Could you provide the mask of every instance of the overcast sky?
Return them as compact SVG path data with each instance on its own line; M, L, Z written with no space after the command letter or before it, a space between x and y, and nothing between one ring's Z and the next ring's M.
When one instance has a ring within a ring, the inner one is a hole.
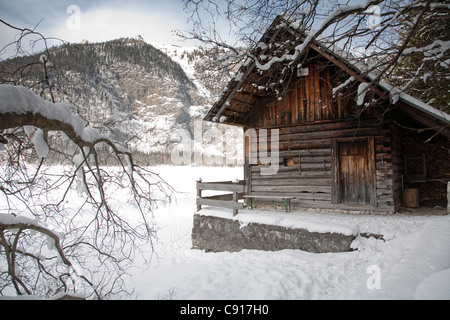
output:
M141 35L148 42L163 42L183 44L173 33L173 29L188 29L187 21L188 16L183 10L183 3L179 0L133 0L129 1L119 0L28 0L0 0L0 19L20 28L34 28L38 25L36 30L47 37L55 37L71 42L79 42L86 40L93 42L100 42L125 37L131 37ZM17 32L0 24L0 41L1 47L10 42L17 36Z

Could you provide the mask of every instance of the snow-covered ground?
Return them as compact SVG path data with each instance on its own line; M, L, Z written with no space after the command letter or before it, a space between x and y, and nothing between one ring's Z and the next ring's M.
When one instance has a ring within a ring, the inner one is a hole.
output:
M165 299L182 300L223 300L354 299L450 299L450 215L407 216L403 215L380 216L366 215L350 215L326 213L243 210L235 217L245 223L252 221L269 222L286 226L302 226L320 232L362 233L367 232L383 235L383 239L357 237L352 245L354 252L315 254L298 250L286 250L274 252L249 250L233 253L209 253L192 248L191 238L193 216L196 212L196 180L201 177L203 181L232 181L243 176L243 168L159 166L150 169L158 173L178 191L172 204L155 209L154 216L158 231L158 240L154 245L155 253L152 258L150 266L143 264L142 258L135 261L135 267L129 271L130 275L127 287L135 290L138 299L159 300ZM231 210L205 207L201 213L232 217ZM118 193L112 196L120 201L129 216L134 208L127 202L126 195ZM73 195L74 202L81 198Z
M209 253L199 250L192 249L191 236L193 217L195 210L195 180L200 177L205 181L228 181L243 177L242 168L218 168L161 166L154 169L180 192L172 205L157 209L155 217L158 228L158 242L155 246L156 253L149 268L141 268L138 260L129 285L135 288L139 299L191 299L195 300L262 299L450 299L450 216L415 216L397 215L387 216L345 215L325 213L299 212L287 213L242 210L240 216L244 219L271 219L280 223L297 219L309 225L329 227L334 224L340 228L346 227L356 231L383 234L384 240L359 237L353 242L354 252L317 254L294 250L286 250L275 252L248 250L235 253ZM232 215L231 210L205 208L203 212L209 214Z

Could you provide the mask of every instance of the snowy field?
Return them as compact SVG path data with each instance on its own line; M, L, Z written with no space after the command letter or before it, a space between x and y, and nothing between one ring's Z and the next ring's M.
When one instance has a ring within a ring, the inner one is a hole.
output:
M324 224L328 227L333 224L365 232L383 234L385 241L358 237L353 244L355 251L343 253L314 254L297 250L287 250L272 252L246 250L236 253L209 253L192 249L191 234L195 204L195 180L200 177L205 181L227 181L242 178L242 168L220 168L163 166L155 168L179 193L175 202L170 206L158 209L155 213L159 240L155 247L156 253L149 268L140 268L138 260L129 286L135 288L139 299L190 299L194 300L263 299L273 300L306 299L450 299L450 216L407 216L403 215L387 216L345 215L322 213L293 212L288 214L283 212L241 211L241 217L261 215L266 220L271 218L278 221L298 219L312 225ZM205 208L204 213L232 216L231 210Z
M416 216L394 215L390 216L350 215L323 213L246 210L241 210L236 218L245 223L251 221L270 222L286 226L306 226L315 230L360 233L369 232L383 235L384 240L359 237L352 244L354 252L315 254L293 249L274 252L246 250L235 253L207 253L200 250L192 249L191 236L193 216L196 212L196 180L201 177L203 181L230 181L244 177L242 168L181 167L173 166L157 166L150 169L158 173L178 191L172 204L155 209L154 216L158 231L151 264L144 267L142 260L136 260L134 269L129 270L127 289L133 289L138 299L155 300L313 300L360 299L450 299L450 215L438 216ZM132 215L134 208L127 203L126 195L119 193L110 196L121 202L128 216ZM201 213L232 217L231 209L204 208ZM71 206L76 204L78 197L74 196Z

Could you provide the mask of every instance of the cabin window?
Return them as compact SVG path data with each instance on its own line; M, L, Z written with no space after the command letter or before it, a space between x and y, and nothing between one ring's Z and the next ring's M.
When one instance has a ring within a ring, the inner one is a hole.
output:
M405 164L404 169L405 167L405 176L406 180L426 180L427 176L426 164L425 155L423 154L419 156L405 156L404 162Z
M309 75L309 68L300 68L298 69L297 70L297 76L300 77L304 77Z

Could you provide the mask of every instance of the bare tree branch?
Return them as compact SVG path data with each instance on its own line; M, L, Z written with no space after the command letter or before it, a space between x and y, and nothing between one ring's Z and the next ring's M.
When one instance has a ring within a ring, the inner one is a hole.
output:
M52 64L51 54L47 49L38 59L31 57L32 61L23 66L17 66L12 63L2 63L0 93L0 261L5 261L6 270L0 269L0 295L14 287L16 294L32 294L49 298L63 293L69 297L80 294L87 298L103 299L120 294L131 294L125 286L124 278L137 253L145 256L145 260L152 256L156 233L152 213L156 205L170 201L173 190L161 177L136 163L131 152L116 142L111 137L88 125L88 121L73 113L66 104L55 103L53 92L55 84L50 78L48 71L58 69ZM17 54L23 54L22 43L29 35L37 36L46 43L47 39L34 30L17 28L0 19L0 23L20 32L17 42ZM28 83L28 87L35 89L41 87L39 94L21 85L23 78L33 68L40 68L44 73L44 80L37 83ZM127 197L127 207L133 212L123 212L123 204L113 196L116 191ZM49 165L57 155L65 160L65 166L57 169ZM77 208L71 202L74 196L82 200ZM106 161L115 161L116 167L108 167ZM25 221L24 216L34 218Z

